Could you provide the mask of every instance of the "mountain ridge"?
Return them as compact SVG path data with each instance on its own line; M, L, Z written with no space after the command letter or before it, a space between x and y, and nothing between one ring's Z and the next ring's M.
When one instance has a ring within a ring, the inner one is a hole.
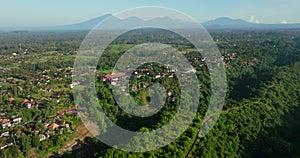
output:
M94 28L97 24L109 17L111 17L113 22L111 26L105 26L109 29L122 29L122 27L129 28L133 26L137 23L150 26L153 25L158 26L164 23L169 25L167 26L174 26L174 28L195 28L199 26L197 23L188 22L176 19L173 19L169 17L159 17L152 19L148 20L144 20L134 16L123 19L120 19L109 14L104 14L106 15L101 16L85 21L73 24L67 25L56 26L34 27L27 27L5 28L0 28L0 30L5 31L18 31L22 30L31 31L59 31L59 30L63 31L86 30L90 30ZM227 17L222 17L201 23L206 29L281 29L300 28L300 23L292 24L261 24L253 23L246 21L242 19L234 19ZM118 24L118 22L122 22L123 26L113 25L114 23Z

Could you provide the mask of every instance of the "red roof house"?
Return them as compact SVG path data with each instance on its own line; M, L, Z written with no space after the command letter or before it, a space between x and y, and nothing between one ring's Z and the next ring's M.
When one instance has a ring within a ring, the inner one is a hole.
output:
M105 74L105 78L104 76L103 81L109 81L113 79L118 78L125 76L125 73L114 73L106 75Z

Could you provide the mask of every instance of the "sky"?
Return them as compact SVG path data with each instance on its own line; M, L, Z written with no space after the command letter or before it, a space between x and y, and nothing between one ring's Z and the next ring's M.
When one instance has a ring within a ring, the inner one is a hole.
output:
M255 23L300 23L300 18L299 14L300 6L300 0L253 0L249 1L243 0L89 0L85 1L81 0L10 0L12 1L2 0L0 7L0 27L33 26L50 26L72 24L84 21L106 14L112 14L132 8L147 6L155 6L171 8L187 14L200 22L203 22L221 17L228 17L236 19L243 19Z

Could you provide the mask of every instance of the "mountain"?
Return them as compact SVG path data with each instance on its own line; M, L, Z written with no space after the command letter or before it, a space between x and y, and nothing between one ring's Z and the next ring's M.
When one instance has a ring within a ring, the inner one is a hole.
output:
M75 24L68 25L62 26L57 26L52 28L52 29L56 28L54 29L61 30L89 30L96 26L97 24L107 18L112 16L111 14L108 14L101 16L90 20ZM51 27L47 27L50 29L51 31Z
M109 23L105 23L107 24L102 26L105 29L118 29L131 28L135 28L137 23L138 24L150 27L160 26L161 27L170 26L174 26L174 28L195 28L200 25L196 23L187 22L180 20L174 19L167 17L160 17L149 20L143 20L136 17L129 17L125 19L120 19L111 15L112 14L107 14L90 20L79 23L68 25L59 26L41 27L27 27L5 28L0 28L0 30L5 31L58 31L64 31L85 30L90 30L94 28L97 24L109 17L110 18Z
M226 17L222 17L220 18L202 23L203 26L208 29L248 29L246 30L253 29L261 29L259 30L266 29L285 29L300 28L300 24L264 24L247 22L247 21L240 19L233 19Z
M0 28L0 30L5 31L25 31L23 30L30 31L65 31L82 30L89 30L93 28L95 26L100 22L109 17L113 15L109 14L105 14L107 15L100 16L96 18L86 21L74 24L57 26L48 26L42 27L44 26L38 27L13 27L7 28L9 27L4 28Z
M226 17L222 17L214 20L212 20L202 23L203 26L209 28L243 28L252 27L256 24L252 23L251 23L241 19L233 19Z
M188 22L176 19L173 19L169 17L160 17L149 20L143 20L136 17L131 17L124 19L120 19L111 15L112 14L107 14L102 16L86 21L79 23L68 25L59 26L39 27L27 27L5 28L0 28L0 30L5 31L59 31L59 30L63 31L86 30L90 30L96 26L100 22L109 17L111 18L110 23L103 27L106 29L119 29L130 28L134 28L137 26L134 24L139 24L151 27L159 26L161 27L170 26L174 26L174 28L196 28L200 26L196 23ZM222 17L217 19L208 21L201 24L207 29L242 29L246 30L257 29L283 29L300 28L300 24L263 24L251 23L241 19L233 19L226 17Z
M181 20L173 19L169 17L160 17L148 20L144 20L136 17L129 17L124 19L120 19L111 15L110 16L106 16L105 18L98 18L90 20L85 22L72 25L70 25L64 26L64 30L71 30L69 29L76 30L89 30L96 26L99 22L108 17L110 17L109 22L104 23L106 24L101 25L103 29L127 29L136 28L137 24L142 25L148 27L164 27L171 26L174 28L195 28L199 25L196 23L186 22Z

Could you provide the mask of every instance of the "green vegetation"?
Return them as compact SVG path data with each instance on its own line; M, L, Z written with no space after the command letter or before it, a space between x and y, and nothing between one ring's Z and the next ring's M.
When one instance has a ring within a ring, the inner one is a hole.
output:
M213 129L204 137L198 137L198 133L210 99L210 76L203 59L190 43L177 35L161 30L147 29L128 33L113 41L104 53L97 66L96 79L96 88L99 104L110 119L121 127L134 131L150 131L161 127L170 121L177 112L180 101L180 88L177 76L171 77L162 76L157 79L154 75L171 71L164 66L157 63L145 64L138 68L138 73L131 76L129 85L130 95L137 103L144 106L150 102L149 93L149 87L155 83L161 83L169 93L164 107L156 114L149 117L141 118L130 115L122 110L116 103L111 91L112 86L110 82L102 80L105 75L110 74L119 57L127 50L138 44L146 42L158 42L169 44L183 52L185 56L197 70L196 74L199 80L200 104L197 114L189 128L177 139L172 143L160 149L142 153L135 153L127 152L105 146L95 138L86 138L79 149L59 155L53 155L53 157L78 157L78 155L85 155L89 157L245 157L300 157L300 126L299 122L300 114L299 98L300 90L300 56L300 30L244 31L212 31L212 37L216 42L225 61L227 70L228 86L226 101L221 115ZM12 145L0 151L0 157L26 157L32 152L42 156L52 153L56 153L72 136L71 131L76 130L74 125L80 122L80 118L75 117L73 113L69 113L59 116L60 120L70 124L70 130L64 130L54 129L47 140L41 141L37 134L45 134L48 130L44 124L59 122L56 118L58 112L74 106L72 92L70 86L72 82L72 68L76 53L85 32L46 33L1 33L0 40L0 47L1 53L0 64L0 110L7 119L15 115L22 117L22 122L12 127L1 129L1 133L10 131L10 138L15 139ZM25 99L29 100L33 107L29 109L24 104ZM29 129L24 126L32 122L34 126ZM0 144L5 144L7 140L0 137ZM16 135L16 131L21 131L20 135ZM11 103L9 98L15 98ZM153 142L149 141L149 146Z

